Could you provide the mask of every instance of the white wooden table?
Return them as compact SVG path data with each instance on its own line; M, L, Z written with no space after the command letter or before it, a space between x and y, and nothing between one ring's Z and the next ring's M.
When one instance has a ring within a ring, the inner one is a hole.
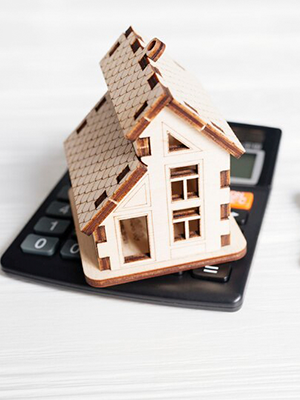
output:
M273 190L259 241L243 308L235 314L172 308L104 298L51 287L0 274L0 399L205 399L244 399L300 399L300 393L300 142L299 119L300 87L300 6L298 1L181 1L168 2L154 1L150 3L111 1L102 4L98 1L0 1L0 192L0 254L4 251L65 170L62 142L106 90L98 62L121 32L131 24L147 36L157 36L165 42L170 54L199 77L228 120L277 126L283 128L283 137Z

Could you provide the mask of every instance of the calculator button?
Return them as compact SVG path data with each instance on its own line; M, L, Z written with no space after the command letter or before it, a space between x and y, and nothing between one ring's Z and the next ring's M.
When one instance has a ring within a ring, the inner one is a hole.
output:
M66 241L61 250L60 253L63 259L80 259L80 255L79 246L77 242L77 241L70 239Z
M230 196L231 208L250 210L252 207L254 198L254 194L251 192L234 191L230 191Z
M53 237L41 236L33 234L29 234L21 244L21 248L23 252L33 254L45 256L52 256L55 252L59 243L59 239Z
M245 225L247 221L248 215L249 214L246 210L232 209L231 210L231 214L235 219L237 223L241 226L241 225Z
M69 201L68 192L70 188L70 186L68 185L64 186L60 189L60 190L57 196L58 199L61 200L65 201Z
M61 202L57 201L53 201L48 207L46 211L46 214L49 216L59 217L66 218L71 218L72 216L70 204L68 204Z
M55 219L46 217L41 217L34 227L34 230L36 233L43 234L58 236L60 236L64 234L68 229L70 225L70 221L66 220Z
M193 277L197 279L203 280L207 280L217 282L224 283L228 281L230 276L231 270L232 268L230 264L220 264L222 265L206 266L201 268L195 269L191 271Z

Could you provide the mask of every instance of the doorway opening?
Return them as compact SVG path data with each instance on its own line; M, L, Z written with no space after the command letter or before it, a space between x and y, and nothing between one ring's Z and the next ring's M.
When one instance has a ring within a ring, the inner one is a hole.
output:
M147 216L142 216L129 219L120 220L121 239L123 255L125 263L129 263L139 261L150 258L150 248L148 230L148 225Z

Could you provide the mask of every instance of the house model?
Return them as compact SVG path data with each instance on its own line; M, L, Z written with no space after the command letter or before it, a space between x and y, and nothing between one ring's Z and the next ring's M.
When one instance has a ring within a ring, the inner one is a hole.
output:
M104 95L65 142L65 149L72 187L69 193L86 281L92 286L101 287L182 271L207 265L221 263L241 258L246 252L246 241L230 212L230 154L238 158L245 152L243 147L227 123L214 106L198 81L180 65L166 54L164 44L156 38L148 42L130 27L114 44L100 63L109 90Z

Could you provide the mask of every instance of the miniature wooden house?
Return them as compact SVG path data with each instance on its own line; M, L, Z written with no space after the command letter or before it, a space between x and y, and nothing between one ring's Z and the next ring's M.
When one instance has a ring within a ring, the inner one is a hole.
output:
M65 148L72 186L70 196L84 272L88 283L93 286L100 287L147 278L241 258L246 253L246 242L234 219L230 215L230 155L238 157L244 153L243 147L229 126L216 109L198 81L164 52L166 46L157 39L147 42L130 27L116 42L100 63L108 88L107 92L65 142Z

